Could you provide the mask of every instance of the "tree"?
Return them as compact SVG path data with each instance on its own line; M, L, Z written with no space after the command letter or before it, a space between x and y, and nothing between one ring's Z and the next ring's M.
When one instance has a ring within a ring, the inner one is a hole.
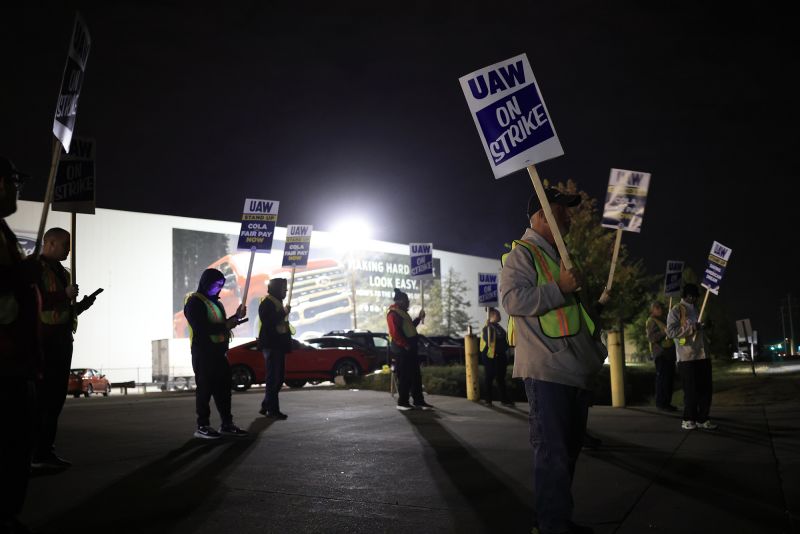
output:
M472 305L466 298L468 291L466 283L452 266L439 284L435 283L431 287L426 308L426 317L422 332L429 335L437 335L460 336L466 329L470 322L470 314L465 310Z
M183 309L186 294L195 290L203 271L212 263L229 253L228 244L228 236L223 234L173 228L173 311L177 312Z
M597 201L589 197L586 192L578 190L577 184L569 179L566 184L559 183L556 187L563 192L571 194L581 194L582 203L572 211L570 231L565 239L570 255L583 278L583 286L579 297L585 304L596 303L606 284L610 267L615 237L615 232L601 226L601 214L597 208ZM647 306L649 298L648 289L655 282L656 277L647 275L641 260L634 260L630 257L626 246L621 244L613 284L610 301L603 309L601 316L601 327L621 329L623 323L630 322Z

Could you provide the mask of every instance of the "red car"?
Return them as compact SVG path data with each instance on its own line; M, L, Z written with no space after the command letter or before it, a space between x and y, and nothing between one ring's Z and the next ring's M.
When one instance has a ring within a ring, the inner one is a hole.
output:
M303 387L307 382L316 382L333 380L337 375L348 376L358 376L376 369L376 359L365 351L357 348L317 348L293 339L291 352L286 355L285 380L286 385L293 388ZM255 384L265 383L265 361L262 353L257 347L257 341L253 341L228 349L227 356L231 369L234 391L245 391Z
M110 383L103 374L94 369L82 368L77 369L71 369L68 378L68 389L67 394L72 394L76 399L81 395L88 397L93 393L102 393L103 396L108 396L111 389Z

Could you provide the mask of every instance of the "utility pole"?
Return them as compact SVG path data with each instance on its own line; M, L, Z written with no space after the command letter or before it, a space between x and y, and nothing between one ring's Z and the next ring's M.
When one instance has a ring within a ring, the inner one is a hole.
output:
M790 292L787 296L787 303L789 319L790 333L790 348L788 352L789 355L794 356L795 354L795 340L793 324L792 311L792 302L791 295Z
M784 307L780 305L780 312L782 331L782 343L786 343L787 340L786 335L785 319L784 312ZM787 355L788 353L788 347L786 347L787 351Z

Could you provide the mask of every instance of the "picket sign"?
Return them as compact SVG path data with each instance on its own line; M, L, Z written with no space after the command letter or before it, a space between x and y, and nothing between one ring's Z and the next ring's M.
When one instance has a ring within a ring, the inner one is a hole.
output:
M622 228L617 228L616 233L615 242L613 250L611 264L608 278L605 290L609 291L612 287L618 256L621 245L622 232L623 232Z
M573 265L558 225L553 214L549 200L547 198L542 182L534 165L528 165L527 169L547 222L554 238L557 249L566 270L571 270Z
M243 291L242 304L246 303L249 290L250 283L253 266L256 252L257 249L254 245L251 249L251 257L250 257L245 286ZM237 317L240 319L242 318L240 313L237 313Z
M292 268L289 287L288 293L288 297L287 305L291 307L291 302L294 282L295 280L296 266L294 265L293 264Z

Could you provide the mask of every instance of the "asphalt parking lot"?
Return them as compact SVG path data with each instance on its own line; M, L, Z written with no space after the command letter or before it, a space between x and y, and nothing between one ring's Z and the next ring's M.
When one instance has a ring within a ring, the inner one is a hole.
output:
M306 532L529 532L533 520L526 405L491 408L457 398L428 396L436 412L398 412L389 393L319 388L283 391L281 409L290 415L287 421L273 421L257 415L262 389L232 396L236 423L252 432L250 438L228 438L212 442L194 439L194 396L188 393L67 399L57 443L59 453L74 462L73 468L59 474L38 476L32 480L23 520L39 531L72 533L93 530L115 533L140 532L201 533ZM591 408L589 427L605 442L599 450L582 453L575 478L576 521L593 526L598 533L687 532L796 532L800 497L800 406L796 405L711 410L721 427L719 432L680 432L678 418L645 409Z

